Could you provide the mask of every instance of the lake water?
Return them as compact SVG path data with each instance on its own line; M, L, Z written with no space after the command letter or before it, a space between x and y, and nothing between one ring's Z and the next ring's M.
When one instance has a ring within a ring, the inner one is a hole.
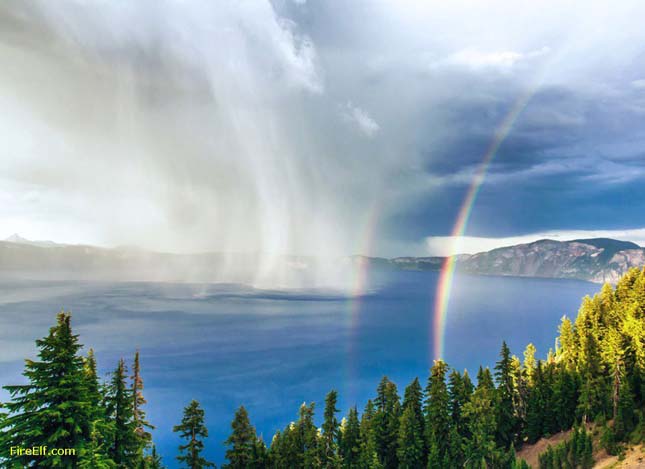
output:
M101 375L107 373L123 355L130 363L136 347L140 349L149 420L158 428L152 434L166 465L174 469L178 440L171 430L180 420L183 407L192 399L198 399L205 409L210 434L205 455L220 465L223 460L225 440L235 408L244 403L257 430L269 441L274 432L295 419L301 402L316 400L319 422L325 393L332 388L339 390L342 413L357 402L360 410L384 374L396 382L401 393L405 385L418 375L425 384L432 359L432 313L437 277L436 272L399 272L371 279L369 293L359 299L317 291L286 292L259 290L237 285L201 285L142 283L101 283L4 281L0 283L0 385L21 382L23 358L35 356L34 339L45 336L61 307L72 311L74 327L84 345L96 349ZM519 356L528 342L534 342L541 357L552 345L561 315L575 316L582 297L598 290L600 286L580 281L460 276L455 279L447 322L445 359L451 367L469 370L474 377L478 364L493 366L503 339Z

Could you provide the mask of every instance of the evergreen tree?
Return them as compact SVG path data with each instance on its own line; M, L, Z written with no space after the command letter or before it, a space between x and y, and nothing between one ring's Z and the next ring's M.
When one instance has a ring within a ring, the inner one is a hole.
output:
M313 402L308 405L304 403L300 406L299 419L295 427L295 432L291 432L295 437L295 444L302 457L302 463L305 468L315 468L322 467L322 462L319 453L319 439L318 430L314 423L314 417L315 405Z
M450 433L450 400L445 378L447 370L447 366L445 362L441 360L435 360L431 372L426 389L426 405L425 409L426 417L426 432L427 448L429 448L428 461L428 467L441 467L445 459L450 457L450 440L447 438Z
M543 366L540 360L536 367L533 377L533 385L530 390L527 408L527 422L525 431L529 443L534 443L543 435L544 417L546 402L544 394L544 382Z
M231 425L232 429L232 433L228 438L225 443L229 448L226 452L226 457L230 463L226 467L232 469L249 469L254 467L256 444L256 432L250 422L246 409L241 405L236 412Z
M560 345L558 353L558 359L568 371L571 371L574 367L575 362L577 358L577 339L571 320L564 316L563 315L559 329L559 336L558 341Z
M152 443L152 435L148 430L155 429L146 419L145 411L141 407L147 403L142 392L144 387L143 380L141 376L139 351L136 350L133 367L133 373L131 377L132 383L132 414L136 446L133 456L135 467L144 466L144 451L148 449Z
M126 384L127 369L124 360L121 359L111 378L106 397L107 414L113 425L113 437L108 451L109 455L119 468L125 468L129 469L137 467L137 460L138 440L135 431L135 423L133 418L132 391Z
M251 467L257 469L263 469L269 467L269 455L268 450L266 445L261 437L255 439L253 450L253 456L252 463Z
M473 388L466 370L463 376L458 372L454 370L450 373L448 386L449 400L448 410L450 417L450 424L449 445L450 459L455 466L462 466L464 461L463 446L464 441L469 438L467 422L463 414L464 405L470 400Z
M95 415L95 403L90 402L93 384L86 373L83 359L78 353L81 347L77 335L73 334L71 326L71 317L70 313L60 312L57 317L57 324L50 329L48 336L36 341L39 361L27 360L23 374L28 379L28 384L4 386L12 399L3 405L9 414L0 421L2 428L0 439L5 448L16 446L26 448L44 446L51 448L74 448L78 455L83 455L88 449L92 449L92 422ZM47 467L73 467L77 462L77 456L47 455L41 456L19 456L7 455L5 462L10 465Z
M423 408L423 391L419 382L419 379L415 377L413 381L407 386L404 392L404 396L402 406L403 411L408 408L411 408L416 422L415 425L418 428L421 435L425 435L425 426ZM424 450L425 448L425 436L424 439Z
M578 408L579 414L585 422L589 422L598 414L605 411L605 381L598 344L594 322L597 313L593 301L586 297L583 302L579 315L576 321L576 330L578 334L580 343L578 363L578 368L582 383L580 391Z
M505 342L503 342L500 354L500 358L495 367L495 375L497 382L496 416L497 428L496 437L498 444L504 448L508 448L515 438L516 422L513 400L515 393L512 370L512 362L510 350Z
M360 427L360 434L361 446L359 462L359 468L380 469L384 466L378 455L378 447L376 439L376 410L372 400L368 400L361 418Z
M97 365L94 350L90 348L84 362L84 368L88 385L88 399L91 406L91 420L92 424L91 439L91 443L87 449L88 454L83 456L82 461L93 461L86 466L90 468L92 464L110 464L104 461L109 459L108 452L114 437L114 424L108 418L103 396L97 373Z
M321 450L322 448L322 467L327 468L335 468L340 466L340 462L338 450L339 424L336 415L340 410L336 408L337 400L337 392L334 389L327 394L325 400L324 419L322 427Z
M91 439L84 452L80 457L78 463L78 469L115 469L117 466L113 460L107 456L106 451L103 445L101 436L96 428L96 424L93 424L93 428L91 432Z
M376 407L376 411L373 419L378 458L383 464L386 469L395 469L398 465L398 458L397 453L399 420L401 413L401 406L396 386L393 382L389 381L387 377L383 377L377 389L377 396L375 400Z
M464 450L465 462L465 467L474 468L488 467L498 457L495 440L496 419L494 387L489 370L480 368L478 375L478 384L469 401L464 407L463 412L467 422L470 438L466 441Z
M531 343L529 343L526 348L524 352L524 360L523 365L527 380L529 385L533 385L533 378L534 372L536 365L536 357L535 359L536 350L535 346Z
M161 456L157 453L155 444L154 446L153 444L150 454L145 457L145 469L165 469L165 466L163 465Z
M173 427L173 432L177 432L181 438L187 440L187 444L178 446L180 454L176 459L189 469L201 469L216 466L201 456L204 446L203 438L208 437L208 431L204 421L205 414L198 401L193 400L184 409L182 423Z
M397 454L399 463L398 467L402 469L415 469L423 467L424 451L424 445L421 430L417 416L412 405L404 408L400 421L400 426L398 440Z
M342 458L343 468L348 469L356 469L360 468L361 444L361 432L357 409L354 407L349 410L348 417L345 423L342 427L341 435L340 452Z

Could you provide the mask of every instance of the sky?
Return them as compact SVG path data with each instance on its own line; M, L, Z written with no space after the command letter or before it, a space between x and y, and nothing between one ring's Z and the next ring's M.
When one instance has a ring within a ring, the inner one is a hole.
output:
M644 243L645 173L645 3L638 1L607 2L403 1L222 0L218 1L7 1L0 3L0 92L2 140L0 151L0 238L16 232L27 238L110 246L133 245L172 252L241 251L322 255L370 254L383 256L445 254L456 248L450 236L460 207L481 161L509 113L522 104L490 165L458 248L467 253L546 237L565 239L602 235Z

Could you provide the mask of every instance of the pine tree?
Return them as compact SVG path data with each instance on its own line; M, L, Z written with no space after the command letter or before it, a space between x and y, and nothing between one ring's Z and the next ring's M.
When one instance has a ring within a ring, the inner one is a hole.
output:
M235 413L235 417L231 425L232 429L232 433L228 438L225 443L229 448L226 452L226 457L230 463L224 467L232 469L245 469L254 467L256 444L257 439L255 430L251 424L246 409L241 405Z
M257 469L264 469L269 467L269 456L267 447L262 438L260 437L255 439L253 450L253 458L252 462L251 467Z
M386 469L395 469L398 465L397 449L398 441L398 433L399 421L401 413L401 407L396 385L384 376L377 389L377 396L375 400L376 407L376 411L373 418L378 458L383 464Z
M467 423L463 413L464 406L470 399L472 393L473 387L466 370L463 376L458 372L454 370L450 373L448 386L449 400L448 410L450 417L450 424L449 445L450 458L454 465L458 466L462 466L464 461L463 448L463 443L469 436Z
M361 446L362 444L360 426L357 409L354 407L349 409L348 417L345 423L342 427L341 435L340 452L343 464L343 468L350 469L358 469L360 466Z
M78 469L115 469L117 466L115 462L107 456L106 451L103 445L101 435L96 429L96 424L93 424L93 428L91 432L91 437L90 442L85 449L84 453L80 457L78 463Z
M496 437L498 444L504 448L508 448L515 438L516 425L516 421L513 402L515 391L512 370L512 362L510 350L505 342L503 342L500 354L500 358L495 367L495 375L498 385L497 389L496 410L496 416L497 428Z
M480 369L478 375L478 384L469 401L464 407L464 416L468 423L468 429L470 436L465 445L464 455L466 460L465 467L478 468L490 466L491 460L497 459L497 453L495 441L496 420L495 403L495 390L489 369Z
M107 414L113 425L113 437L108 451L109 455L119 468L132 468L137 466L137 452L138 444L133 416L132 397L132 391L126 384L127 369L124 360L120 359L113 374L107 390L106 401Z
M156 450L156 446L153 444L150 454L145 457L145 469L165 469L165 466L163 465L161 456L159 456Z
M381 469L383 466L378 456L378 447L376 439L376 411L372 400L368 400L361 418L360 427L360 437L361 443L359 463L359 467L373 469Z
M584 444L584 449L582 458L581 465L583 469L588 469L592 468L594 464L593 455L592 438L590 434L585 433Z
M544 420L544 416L546 404L544 393L544 382L543 365L541 361L538 361L533 378L533 385L530 390L527 408L527 416L526 433L529 443L535 443L543 434Z
M411 408L415 417L416 423L422 436L424 433L425 421L423 410L423 391L418 378L415 377L413 381L405 388L403 401L402 405L402 409Z
M400 469L414 469L423 467L424 451L424 446L421 429L419 426L419 421L412 405L404 408L400 421L400 426L398 438L398 444L397 453Z
M536 360L535 358L536 350L535 346L531 343L529 343L526 348L524 352L524 358L523 367L526 374L526 377L529 385L533 385L533 378L534 372L536 365Z
M558 353L558 359L568 371L573 370L575 362L577 358L577 339L571 320L564 316L563 315L559 329L559 336L558 341L560 345Z
M578 333L580 344L578 363L578 368L582 382L580 392L578 408L579 414L585 422L589 422L599 413L605 412L605 399L606 385L596 335L594 320L596 313L593 301L586 297L576 320L576 329Z
M340 466L340 460L338 456L338 448L339 424L336 415L340 410L336 408L337 400L337 392L333 390L327 394L325 400L324 419L322 427L321 450L322 448L322 467L327 468L335 468Z
M133 368L133 373L131 377L132 383L132 414L136 445L135 452L133 456L135 467L142 466L144 462L144 451L148 449L152 443L152 435L148 430L155 429L146 419L146 413L141 407L147 403L142 393L144 386L140 370L140 358L138 349L135 353Z
M78 353L81 347L77 335L73 334L71 326L71 317L70 313L60 312L57 317L57 324L50 329L48 336L35 342L39 350L37 361L27 360L23 374L28 379L28 384L5 386L11 397L10 402L3 404L9 415L1 420L2 432L0 439L5 447L20 446L25 448L43 446L51 448L74 448L81 456L92 444L92 423L95 406L90 397L92 385L84 368L84 360ZM20 457L8 455L6 463L27 466L37 465L42 468L55 467L71 467L77 463L77 456L24 456Z
M447 370L447 364L441 360L435 360L431 372L426 390L426 405L425 409L426 419L426 436L427 446L430 450L428 460L428 467L440 467L445 459L450 456L450 441L447 437L450 433L450 399L445 379Z
M318 430L314 423L314 417L315 405L312 401L308 406L304 403L300 406L299 419L292 434L294 437L295 446L300 454L302 459L303 466L308 468L321 467L322 463L320 456Z
M208 431L204 421L205 413L198 401L193 400L184 409L182 423L173 427L173 432L179 433L180 438L187 440L187 444L179 446L180 455L176 457L178 461L190 469L201 469L216 466L201 456L204 446L203 438L208 437Z
M108 458L108 452L114 437L114 423L108 419L107 412L104 403L104 398L98 378L97 371L97 365L94 350L90 348L87 356L84 361L84 370L86 375L88 386L88 398L91 405L91 419L92 423L91 442L87 449L88 454L83 457L83 460L92 461L92 464L110 464L105 462ZM90 462L87 467L91 467Z

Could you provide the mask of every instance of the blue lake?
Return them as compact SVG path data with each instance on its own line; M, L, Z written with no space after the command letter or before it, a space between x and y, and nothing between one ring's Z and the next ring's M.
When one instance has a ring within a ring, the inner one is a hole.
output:
M400 391L417 375L425 382L432 359L432 311L438 274L434 272L398 272L370 280L368 294L358 299L316 291L265 291L237 285L209 285L146 283L97 283L5 281L0 283L0 385L22 382L23 357L35 357L35 339L46 335L60 309L72 310L74 326L83 344L96 350L101 374L105 375L122 356L130 363L135 349L140 348L148 417L155 426L154 439L167 467L177 467L175 457L179 442L171 427L180 421L183 407L193 398L203 403L210 434L205 455L219 465L225 459L223 442L228 435L235 407L245 404L258 431L269 442L273 433L295 419L301 402L316 401L319 422L324 396L329 389L338 389L342 413L357 402L360 411L384 374L396 382ZM494 366L503 339L515 354L521 355L526 344L533 341L542 357L552 345L562 315L575 316L582 297L598 290L600 286L578 281L489 277L456 276L447 321L444 358L450 366L475 373L479 364Z

